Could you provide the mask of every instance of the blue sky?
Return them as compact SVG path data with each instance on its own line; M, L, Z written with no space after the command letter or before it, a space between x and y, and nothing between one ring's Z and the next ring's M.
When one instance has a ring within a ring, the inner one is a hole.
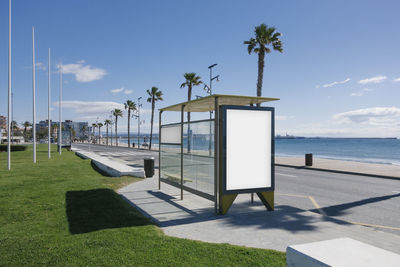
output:
M399 1L332 1L327 0L283 1L106 1L96 0L42 1L14 0L12 20L13 64L14 119L20 122L31 119L31 83L31 27L35 26L36 35L37 85L37 120L47 118L47 48L52 48L52 103L57 101L59 81L56 66L62 61L64 68L64 119L97 121L108 118L109 110L128 99L136 100L139 96L146 97L145 90L155 86L164 92L164 101L156 105L161 107L185 101L188 91L179 88L185 72L197 72L208 84L209 74L207 66L218 63L213 72L220 75L221 81L212 85L216 93L227 94L256 95L257 55L249 55L243 42L253 36L254 27L262 23L275 27L283 34L284 52L267 54L262 96L279 97L280 101L269 104L276 107L276 133L310 136L358 136L373 137L400 136L400 36ZM8 1L2 0L0 6L0 114L7 115ZM144 103L144 130L149 130L150 104ZM201 86L194 89L193 95L206 95ZM118 123L121 131L126 130L126 116ZM52 118L58 119L57 104L53 104ZM171 121L178 118L175 114L165 118Z

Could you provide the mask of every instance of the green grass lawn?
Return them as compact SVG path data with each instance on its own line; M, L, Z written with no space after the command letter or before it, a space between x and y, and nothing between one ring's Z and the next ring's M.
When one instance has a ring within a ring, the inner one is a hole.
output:
M47 145L38 145L37 164L32 164L32 151L30 146L26 151L12 152L12 170L7 172L7 153L0 152L0 266L150 266L236 266L240 265L257 266L285 266L285 253L269 250L247 248L225 244L213 244L170 237L163 234L161 230L128 204L113 190L140 179L130 177L114 178L103 176L94 170L88 160L82 160L71 152L64 151L61 157L55 152L56 148L54 145L51 161L47 159Z

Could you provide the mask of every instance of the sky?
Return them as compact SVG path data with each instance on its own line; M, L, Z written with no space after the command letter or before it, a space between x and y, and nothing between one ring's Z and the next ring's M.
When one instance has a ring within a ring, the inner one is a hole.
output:
M141 132L149 132L151 105L146 102L146 90L156 85L164 94L164 101L156 103L156 109L187 100L187 89L180 89L184 72L196 72L207 85L209 81L209 65L217 63L212 73L220 76L220 82L213 82L213 92L220 94L256 95L257 69L257 54L249 55L243 42L254 36L254 27L263 23L274 27L282 34L283 54L275 51L266 55L262 95L281 99L264 105L276 108L276 133L302 136L355 137L400 137L400 32L399 1L286 0L282 1L192 1L74 0L65 1L55 0L12 0L12 88L14 95L14 120L20 123L32 119L32 25L36 29L36 75L37 121L47 119L47 48L51 48L52 119L58 120L59 66L63 68L63 119L94 122L107 120L111 109L118 107L123 109L123 103L129 99L137 102L138 97L143 97L143 121ZM0 0L0 115L7 115L8 43L8 0ZM179 114L170 113L163 116L165 122L179 122ZM118 126L121 132L127 131L127 118L125 113ZM206 96L203 86L194 87L193 95ZM133 118L131 132L137 132L137 120ZM206 118L208 114L194 114L194 119ZM158 132L158 112L156 112L154 128Z

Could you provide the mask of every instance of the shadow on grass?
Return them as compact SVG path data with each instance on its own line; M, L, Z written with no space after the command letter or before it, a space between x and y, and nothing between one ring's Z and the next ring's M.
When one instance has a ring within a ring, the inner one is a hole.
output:
M108 189L93 189L95 190L81 191L68 191L66 194L66 212L69 225L69 230L71 234L78 234L91 232L104 229L138 226L142 226L152 224L150 221L129 205L122 197L112 190Z

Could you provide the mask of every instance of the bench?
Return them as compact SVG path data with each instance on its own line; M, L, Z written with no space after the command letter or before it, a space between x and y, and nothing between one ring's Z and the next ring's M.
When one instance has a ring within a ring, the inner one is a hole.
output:
M305 266L309 267L318 266L361 266L365 267L376 266L394 267L399 266L400 260L400 255L361 242L350 238L339 238L336 239L289 246L286 251L287 267L301 267Z
M170 173L163 172L163 173L167 178L167 179L179 184L180 184L181 180L181 177L174 174L170 174ZM193 180L187 178L183 178L183 183L189 182L193 182Z

